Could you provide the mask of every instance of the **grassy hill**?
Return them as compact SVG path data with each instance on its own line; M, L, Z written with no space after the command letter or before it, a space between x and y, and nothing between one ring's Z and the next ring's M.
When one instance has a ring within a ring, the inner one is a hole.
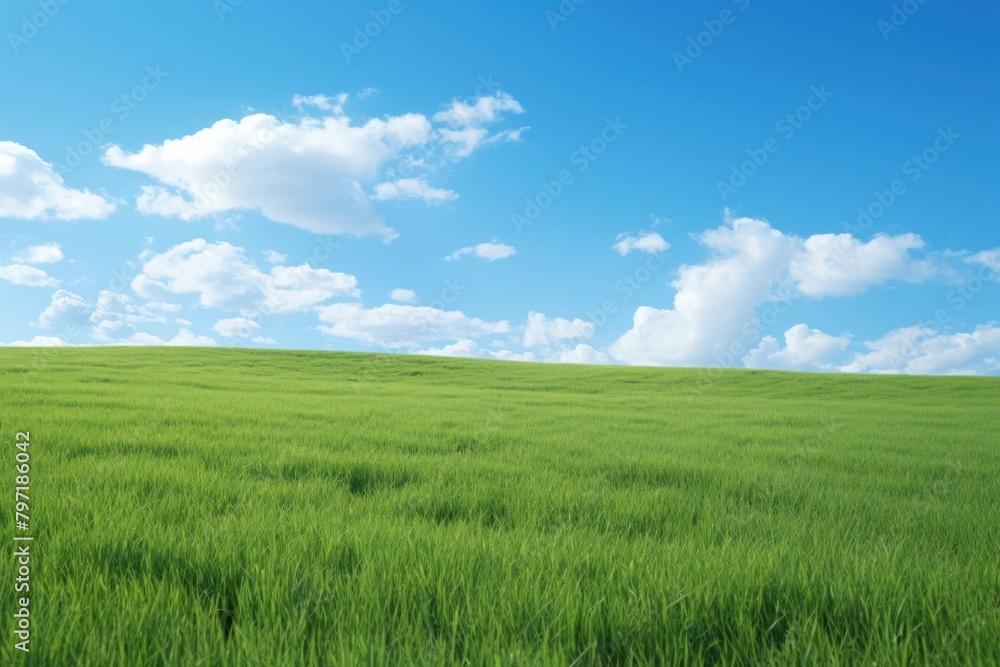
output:
M0 425L7 515L2 538L14 545L15 432L31 431L31 660L13 648L15 558L0 558L4 636L0 665L505 665L1000 664L1000 383L999 379L813 375L747 371L564 366L363 354L235 350L96 348L0 351Z

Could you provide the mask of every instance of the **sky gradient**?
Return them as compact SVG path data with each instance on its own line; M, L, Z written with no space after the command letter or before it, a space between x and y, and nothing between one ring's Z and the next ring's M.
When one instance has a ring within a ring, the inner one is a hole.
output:
M481 2L262 3L233 0L144 4L14 0L0 8L6 43L0 51L0 303L0 344L37 345L169 344L384 351L543 361L892 373L1000 373L1000 88L999 6L987 3L863 2L820 6L738 0L713 2Z

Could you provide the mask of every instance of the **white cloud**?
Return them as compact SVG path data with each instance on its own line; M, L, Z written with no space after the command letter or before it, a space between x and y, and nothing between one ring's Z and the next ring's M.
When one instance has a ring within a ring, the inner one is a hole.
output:
M681 266L678 279L671 283L676 291L672 310L641 306L635 311L632 328L608 348L610 355L619 361L636 364L673 365L731 365L758 343L762 332L757 307L769 303L773 322L786 310L789 300L802 295L813 297L855 294L890 280L922 281L936 274L931 262L912 258L908 251L923 248L923 242L917 235L878 236L866 243L846 234L824 234L803 238L784 234L760 219L740 218L702 234L698 241L713 252L703 263ZM760 354L776 352L777 348L766 347Z
M625 256L634 251L639 251L651 254L664 252L670 248L670 244L658 233L654 232L647 233L641 231L638 237L626 234L619 234L612 248L617 251L620 255Z
M34 287L46 287L59 285L59 281L51 277L44 271L35 267L29 266L22 264L14 264L6 266L0 267L0 278L9 282L15 285Z
M390 182L379 183L375 188L374 198L380 201L396 199L420 199L428 203L441 203L459 198L455 191L431 187L424 178L405 178Z
M58 290L52 296L50 305L39 315L37 326L47 329L59 328L67 331L80 326L88 320L93 310L92 306L82 297L65 290Z
M320 321L326 323L318 328L321 332L332 336L350 339L394 349L405 348L415 348L419 343L447 340L451 341L510 331L509 322L490 322L468 317L459 311L446 311L430 307L390 304L368 309L357 303L338 303L316 308Z
M481 96L472 104L456 100L445 110L434 115L433 119L438 122L446 123L451 127L438 129L437 135L453 158L459 159L466 157L482 146L520 140L521 133L527 128L509 129L491 134L484 126L501 120L504 113L521 114L524 110L520 103L507 93L498 91L491 96Z
M530 312L528 316L523 341L524 347L546 347L569 340L580 339L591 339L594 334L594 324L578 318L571 321L561 318L548 319L543 313Z
M967 263L979 264L992 271L992 278L995 280L1000 280L1000 248L996 248L990 250L982 251L968 257L963 260Z
M745 341L744 328L754 323L756 306L767 299L778 282L794 251L793 241L763 221L742 218L728 221L726 225L703 233L699 239L700 243L713 251L714 255L702 264L682 266L673 287L677 290L672 310L640 306L634 314L632 328L607 349L615 360L635 364L690 365L718 363L734 343Z
M58 337L44 336L36 336L28 341L21 340L8 343L0 343L0 347L50 347L63 346L67 345L66 341Z
M857 294L872 286L894 279L917 283L933 276L934 271L930 263L913 259L908 251L922 249L925 243L916 234L905 234L893 237L880 235L865 243L849 234L821 234L806 238L790 265L790 275L804 295L814 297Z
M217 342L211 338L195 334L187 329L181 329L171 340L165 340L153 335L142 332L138 332L126 338L115 340L114 345L133 346L170 346L203 347L216 346Z
M409 289L398 288L392 290L389 297L395 301L412 304L416 302L417 296L415 292Z
M971 374L994 373L1000 370L1000 327L989 323L967 333L941 334L928 327L922 326L905 327L888 333L878 340L865 342L866 352L857 354L849 364L844 365L840 369L846 372L893 373L920 374Z
M255 336L251 338L251 342L258 344L263 344L272 345L277 344L277 341L270 337Z
M606 354L593 348L589 345L581 343L571 350L564 351L559 355L558 360L563 363L596 364L604 364L610 362Z
M339 116L343 114L343 107L346 102L348 97L346 93L341 93L335 96L318 95L306 96L296 94L293 98L293 105L300 110L307 106L312 106L321 110L330 111Z
M161 254L155 255L146 262L141 273L131 282L135 292L144 298L158 300L177 295L193 294L198 296L200 305L249 315L255 313L273 314L301 311L335 297L359 297L356 278L348 274L332 272L326 269L314 269L306 265L293 267L275 266L266 275L246 259L244 250L224 242L211 244L201 238L178 245Z
M744 366L755 368L764 368L806 370L833 370L834 360L846 350L850 343L850 339L843 336L830 336L817 329L810 329L806 324L797 324L784 332L785 346L781 347L777 340L771 336L765 336L757 347L743 357Z
M128 154L116 145L109 148L103 157L106 164L145 173L164 185L144 186L136 204L140 212L190 220L242 210L255 210L270 220L317 233L392 236L392 232L375 213L359 182L374 179L384 164L394 156L394 149L367 128L355 126L345 117L304 118L296 123L285 122L266 114L254 114L237 121L225 119L194 134L155 145L147 144L139 152Z
M58 243L51 243L51 244L32 246L14 256L12 262L19 264L52 264L60 262L64 257L61 247Z
M8 141L0 141L0 217L15 218L29 220L50 220L104 219L117 208L114 203L85 189L80 190L67 187L50 163L45 162L32 150L20 144Z
M255 210L269 220L320 234L380 235L388 241L396 236L375 212L362 184L377 184L376 195L381 199L416 197L429 201L447 201L458 196L452 191L432 188L421 178L386 180L397 164L433 169L431 162L463 158L482 145L519 140L522 129L492 133L474 124L499 120L502 112L523 112L517 101L505 94L482 99L471 105L455 102L450 109L437 115L449 126L437 130L425 116L415 113L372 119L359 126L342 112L346 96L296 96L293 101L302 116L291 122L268 114L252 113L239 120L223 119L191 135L144 146L136 153L126 153L120 146L109 146L103 157L105 164L144 173L158 182L142 186L136 201L139 212L191 220ZM410 149L420 146L423 157L415 160Z
M509 257L517 254L517 250L512 246L497 242L495 238L492 242L477 244L479 245L462 248L444 258L449 261L456 260L466 255L473 255L491 262Z
M128 339L139 332L135 324L146 323L165 323L167 318L154 312L145 306L136 304L128 295L120 294L105 290L100 292L94 309L90 316L90 320L94 325L92 331L93 338L100 341L107 342Z
M270 264L282 264L289 259L287 255L274 250L264 250L263 253L266 262Z
M495 122L502 116L503 112L509 111L515 114L522 114L524 110L520 103L509 94L498 90L494 95L479 97L472 105L458 100L453 100L448 108L434 115L433 120L461 127L476 126Z
M470 339L463 339L440 348L431 348L413 351L414 354L433 356L477 358L483 358L514 361L535 361L536 359L533 353L529 351L521 353L517 353L503 349L494 351L481 348L476 342Z
M246 318L230 318L218 320L212 329L224 337L231 338L253 338L259 333L261 328L258 323Z

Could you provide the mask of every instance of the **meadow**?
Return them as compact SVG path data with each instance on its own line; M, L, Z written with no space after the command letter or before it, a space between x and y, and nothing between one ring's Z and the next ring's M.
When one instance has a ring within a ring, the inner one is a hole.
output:
M169 348L48 349L0 349L0 454L5 542L14 545L15 432L31 433L31 653L14 650L15 558L0 558L1 664L50 666L293 665L1000 665L1000 378L851 376L750 371L569 366L372 354Z

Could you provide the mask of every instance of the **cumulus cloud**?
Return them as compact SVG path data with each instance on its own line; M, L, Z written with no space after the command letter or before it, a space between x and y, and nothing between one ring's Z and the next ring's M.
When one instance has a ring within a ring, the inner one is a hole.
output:
M64 257L60 244L56 243L32 246L21 252L16 254L13 258L14 263L35 265L40 264L52 264L60 262Z
M760 341L762 329L758 308L768 303L772 322L787 309L791 299L804 296L817 298L861 293L869 287L893 280L920 282L936 275L929 261L910 256L910 252L924 247L918 235L878 236L866 243L846 234L823 234L804 238L785 234L760 219L729 219L723 226L703 233L697 240L712 253L703 263L680 266L679 276L672 284L676 292L672 309L639 306L633 316L633 327L608 348L612 357L625 363L661 365L731 365ZM759 353L776 352L769 347Z
M817 329L812 329L804 324L796 324L784 333L785 344L783 348L773 336L765 336L757 347L743 357L744 366L755 368L765 368L799 370L834 370L834 360L842 354L850 344L850 338L842 336L831 336Z
M981 265L992 271L992 278L995 280L1000 280L1000 248L996 248L990 250L982 251L965 258L966 263Z
M346 96L296 96L293 101L301 117L283 121L270 114L254 113L237 120L224 119L191 135L145 146L131 154L116 146L108 147L102 159L109 165L144 173L158 182L143 186L135 204L141 213L191 220L255 210L269 220L321 234L379 235L389 241L396 236L375 211L364 187L375 182L376 199L415 198L432 203L454 199L458 193L433 187L420 177L385 180L400 165L430 168L442 151L452 160L467 156L481 145L519 139L517 129L492 133L476 124L497 121L502 113L524 111L512 97L502 94L467 105L459 102L437 115L446 126L436 129L423 114L411 113L372 119L360 125L343 113ZM413 149L419 149L422 157L414 160Z
M265 260L268 264L282 264L287 261L288 257L287 255L274 250L263 250L263 253Z
M63 180L53 169L52 165L42 160L35 151L17 143L8 141L0 141L0 216L28 220L59 220L104 219L116 209L115 203L85 189L74 189L66 186Z
M634 315L632 328L609 347L610 356L622 362L654 365L711 364L727 353L733 342L743 340L743 326L754 322L756 306L767 299L779 281L795 249L793 241L763 221L741 217L702 234L698 241L714 252L713 256L701 264L682 266L673 285L676 291L672 309L659 309L647 306L638 307Z
M59 282L40 269L22 264L14 264L0 267L0 279L5 280L15 285L33 287L42 287L57 286Z
M594 334L594 324L578 318L571 321L558 317L550 319L541 313L531 312L528 316L524 334L523 343L525 347L546 347L569 340L580 339L591 339Z
M244 318L230 318L218 320L212 329L224 337L231 338L255 338L260 331L261 327L257 322Z
M820 234L806 238L790 265L790 275L804 295L813 297L853 295L862 292L869 287L890 280L902 280L908 282L920 282L933 276L934 270L929 262L916 260L910 255L910 251L924 248L924 241L914 233L897 236L878 235L866 244L849 234Z
M273 266L269 273L264 273L247 260L244 249L223 242L212 244L200 238L177 245L162 254L154 255L147 260L142 271L132 282L132 287L138 295L151 300L161 300L178 295L197 295L200 305L247 315L257 313L272 314L302 311L335 297L356 297L360 295L355 276L302 265L293 267Z
M510 332L509 322L490 322L466 316L461 311L447 311L431 307L390 304L368 309L357 303L337 303L327 306L316 307L319 319L324 324L319 326L320 331L331 336L355 340L392 349L415 348L420 344L446 340L451 341L476 338L484 335Z
M972 332L943 334L925 326L913 326L896 329L873 341L867 341L863 344L867 351L858 354L839 370L850 372L925 374L979 374L1000 372L1000 328L993 324L976 327Z
M398 288L392 290L389 297L395 301L405 303L415 303L417 299L417 295L414 291L409 289Z
M64 346L68 344L60 337L43 336L39 335L27 341L21 340L8 343L0 343L0 347L49 347Z
M659 233L653 232L648 233L644 232L640 232L638 236L634 236L627 234L619 234L612 248L617 251L620 255L625 256L634 251L644 252L648 254L652 254L664 252L670 248L669 244Z
M105 290L100 292L95 306L89 318L93 326L91 335L97 340L104 342L109 342L125 340L140 333L137 324L148 323L166 323L166 318L147 307L135 303L130 296Z
M37 326L44 329L56 329L71 330L80 326L88 321L93 309L90 303L81 296L61 289L53 294L50 304L39 316Z
M144 332L138 332L128 337L114 341L114 345L133 346L170 346L201 347L216 346L217 342L212 338L195 334L185 328L180 330L173 338L166 340Z
M535 361L536 359L533 353L529 351L521 353L516 353L507 349L491 350L482 348L474 341L470 339L463 339L454 343L438 348L431 348L415 351L414 354L433 356L462 357L469 358L483 358L514 361Z
M491 96L481 96L472 105L458 100L453 100L448 108L434 115L434 120L461 127L476 126L494 122L500 118L504 112L509 111L516 114L522 114L524 110L520 103L509 94L498 90Z
M517 250L512 246L497 242L495 238L492 242L478 244L475 246L465 247L460 249L445 257L446 260L451 261L459 259L466 255L472 255L491 262L506 258L517 254Z
M379 183L375 188L374 198L380 201L396 199L419 199L429 203L441 203L459 198L455 191L431 187L424 178L405 178L390 182Z
M609 362L607 355L603 352L599 351L587 344L580 343L573 349L561 352L558 357L558 361L564 363L595 364L604 364Z

